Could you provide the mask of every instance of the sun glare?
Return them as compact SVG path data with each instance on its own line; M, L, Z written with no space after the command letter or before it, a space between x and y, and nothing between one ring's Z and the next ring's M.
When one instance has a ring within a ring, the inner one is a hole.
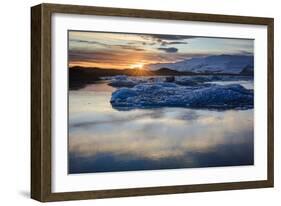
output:
M133 64L129 67L132 69L142 69L144 65L141 63L136 63L138 64Z

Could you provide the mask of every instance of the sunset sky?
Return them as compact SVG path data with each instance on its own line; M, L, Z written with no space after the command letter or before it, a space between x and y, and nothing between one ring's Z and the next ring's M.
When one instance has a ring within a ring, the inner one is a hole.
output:
M253 55L254 46L253 45L254 40L242 39L212 38L188 36L171 35L151 34L136 34L116 33L68 31L69 39L69 66L97 67L104 68L124 69L126 68L137 69L145 68L147 64L162 63L171 63L198 56L204 56L224 54L230 54Z

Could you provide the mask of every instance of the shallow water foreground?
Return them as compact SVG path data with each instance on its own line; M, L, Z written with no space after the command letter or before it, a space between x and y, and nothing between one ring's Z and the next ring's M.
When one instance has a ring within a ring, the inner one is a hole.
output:
M251 165L254 163L253 136L253 109L243 110L227 110L223 111L190 109L184 108L174 108L135 109L128 111L118 111L112 108L110 102L111 94L115 89L107 85L107 81L89 85L82 89L74 91L69 91L69 173L83 173L163 169L189 168L200 167Z

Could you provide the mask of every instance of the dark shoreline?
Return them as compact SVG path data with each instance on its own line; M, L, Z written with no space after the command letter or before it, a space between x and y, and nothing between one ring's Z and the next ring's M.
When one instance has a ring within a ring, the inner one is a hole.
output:
M68 71L68 84L69 90L77 90L83 88L86 84L90 84L95 83L100 80L101 80L101 77L106 77L110 76L123 75L140 77L141 76L208 76L212 75L225 76L253 76L253 74L246 74L242 72L238 74L224 73L206 73L208 72L203 73L185 72L181 72L169 69L170 68L162 68L158 70L154 71L143 70L131 69L106 69L86 67L70 67Z

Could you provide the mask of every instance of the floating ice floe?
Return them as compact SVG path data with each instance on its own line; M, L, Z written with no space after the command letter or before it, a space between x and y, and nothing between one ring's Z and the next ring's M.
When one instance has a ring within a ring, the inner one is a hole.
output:
M112 76L111 82L109 84L110 86L115 87L132 87L138 84L140 80L132 79L128 78L128 76L124 75L117 75L113 77Z
M198 86L198 85L206 82L219 81L232 81L247 80L251 80L252 78L253 77L241 76L230 76L224 75L226 76L218 75L206 75L184 76L165 76L167 77L162 76L142 77L132 77L124 75L117 75L115 76L103 78L110 81L109 84L110 86L118 88L123 87L133 87L137 85L137 84L146 83L152 83L169 82L173 82L179 85L186 86Z
M198 83L210 82L215 81L236 81L245 80L245 81L249 80L253 80L253 77L249 76L245 76L225 75L196 75L192 76L177 76L176 79L176 83L178 83L182 85L187 85L191 82Z
M225 85L207 84L201 84L198 86L182 86L175 83L163 82L158 83L141 83L131 88L120 88L113 93L110 102L114 108L122 110L127 110L139 108L169 107L201 108L212 109L246 109L253 108L253 90L246 89L238 84Z

